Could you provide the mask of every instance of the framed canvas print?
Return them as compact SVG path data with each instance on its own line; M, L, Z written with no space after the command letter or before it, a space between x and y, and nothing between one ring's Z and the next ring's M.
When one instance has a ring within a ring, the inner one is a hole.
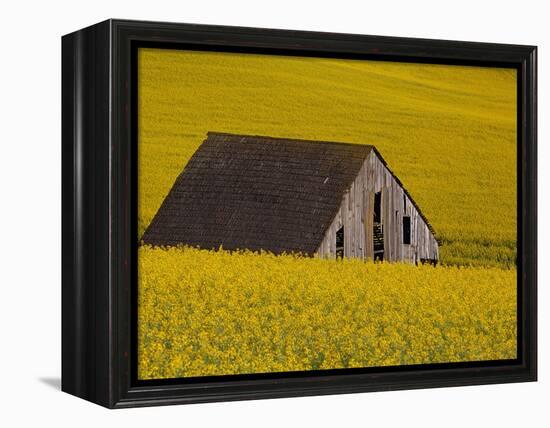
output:
M62 390L109 408L526 381L536 381L536 47L526 46L197 25L109 20L62 37L63 291Z

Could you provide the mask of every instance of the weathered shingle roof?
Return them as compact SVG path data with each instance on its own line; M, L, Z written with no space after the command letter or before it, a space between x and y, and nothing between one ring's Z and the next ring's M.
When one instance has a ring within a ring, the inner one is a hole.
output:
M142 238L145 244L168 246L181 244L209 248L264 250L279 254L283 252L299 252L312 255L317 249L340 206L344 192L353 181L373 146L256 136L236 135L210 132L206 139L192 157L176 181Z

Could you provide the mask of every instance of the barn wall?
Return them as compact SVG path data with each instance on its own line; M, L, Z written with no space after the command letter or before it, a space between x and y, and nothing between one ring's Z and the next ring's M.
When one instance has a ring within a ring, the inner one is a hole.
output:
M369 155L356 178L344 196L340 207L333 221L327 230L324 238L317 251L318 256L325 258L336 258L336 232L343 224L344 228L344 255L349 258L374 259L373 235L374 194L381 191L381 214L384 233L384 260L417 263L422 259L439 260L439 251L437 241L411 201L402 188L373 150ZM411 244L403 244L403 216L409 216L411 220Z

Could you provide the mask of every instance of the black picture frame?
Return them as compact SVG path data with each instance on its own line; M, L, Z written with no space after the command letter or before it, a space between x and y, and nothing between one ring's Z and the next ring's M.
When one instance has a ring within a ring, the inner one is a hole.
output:
M533 381L537 379L537 91L537 48L527 46L234 27L116 20L111 19L64 36L62 44L62 390L103 406L112 408L392 390ZM514 360L365 369L349 369L314 372L206 378L194 378L191 383L181 379L139 382L136 377L136 158L136 50L138 46L158 46L189 49L431 63L515 67L518 72L518 300L518 358Z

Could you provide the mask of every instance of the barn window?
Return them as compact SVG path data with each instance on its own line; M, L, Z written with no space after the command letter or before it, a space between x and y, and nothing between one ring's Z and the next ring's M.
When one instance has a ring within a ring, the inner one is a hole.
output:
M403 244L410 244L411 242L411 225L410 216L404 216L403 219Z
M373 247L374 253L373 255L374 261L379 260L381 261L384 260L384 235L383 226L381 222L381 192L376 192L374 196L373 229Z
M374 196L374 223L381 223L381 192L376 192Z
M341 258L341 260L344 256L344 226L341 227L341 228L337 230L336 235L336 259Z

